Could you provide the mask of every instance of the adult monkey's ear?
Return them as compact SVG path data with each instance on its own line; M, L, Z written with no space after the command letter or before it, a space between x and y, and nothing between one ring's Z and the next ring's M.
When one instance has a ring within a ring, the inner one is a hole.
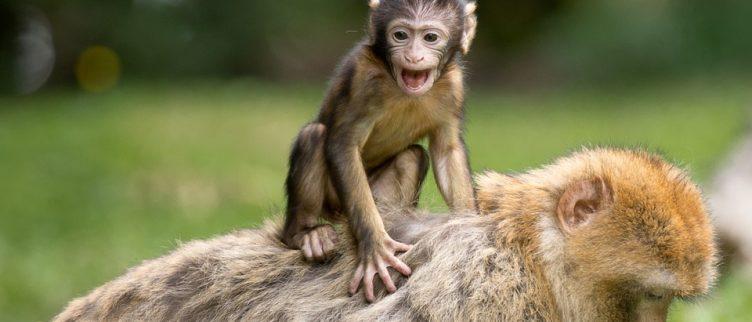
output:
M379 6L381 1L379 0L369 0L369 6L371 9L375 9Z
M584 180L576 182L567 187L565 191L560 198L556 211L559 225L566 234L572 234L578 229L591 223L594 218L608 210L613 204L613 191L608 182L601 178L593 178L595 179Z
M477 8L477 4L474 0L466 4L464 8L464 28L461 41L461 50L464 55L468 54L472 43L474 39L476 34L477 20L477 16L475 12ZM373 1L379 2L376 0L372 0Z

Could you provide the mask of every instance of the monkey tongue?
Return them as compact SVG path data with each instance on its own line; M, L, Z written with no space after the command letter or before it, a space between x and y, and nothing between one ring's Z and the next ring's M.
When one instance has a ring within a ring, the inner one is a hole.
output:
M427 80L429 76L429 71L418 71L402 70L402 79L406 86L412 89L419 89L423 87Z

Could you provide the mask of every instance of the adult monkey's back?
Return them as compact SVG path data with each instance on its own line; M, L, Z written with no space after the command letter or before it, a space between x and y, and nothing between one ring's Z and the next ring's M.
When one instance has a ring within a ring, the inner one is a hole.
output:
M668 307L675 297L691 297L707 292L715 273L715 249L712 230L697 187L689 180L686 173L658 157L646 153L620 150L587 150L562 159L552 165L513 177L490 172L478 178L480 216L425 216L384 209L385 223L393 238L416 245L400 258L415 268L409 280L391 272L401 288L389 296L379 285L376 296L383 299L369 306L362 295L349 297L343 288L358 260L349 240L345 240L329 263L310 266L295 252L279 242L280 225L269 223L259 230L247 230L208 241L193 242L164 257L147 262L80 299L74 300L56 320L243 320L254 321L281 320L339 320L520 321L664 321ZM385 186L374 191L382 199L400 203L400 192Z
M471 212L475 210L471 173L462 136L464 108L464 84L461 57L468 52L475 33L476 22L474 2L465 0L370 0L368 36L345 57L336 72L317 118L302 129L293 146L286 186L288 199L282 240L291 248L300 249L309 261L324 262L336 248L337 234L330 224L321 224L321 218L337 221L346 220L357 244L359 263L352 276L350 292L355 293L362 282L367 299L373 300L373 279L377 274L391 292L396 290L386 268L391 267L408 276L411 269L394 254L409 249L409 245L393 240L385 229L369 185L382 170L395 168L398 160L418 154L423 164L428 155L421 146L414 144L427 137L436 181L445 200L454 212ZM408 196L416 203L428 166L420 166L416 172L400 171L394 185L420 178Z

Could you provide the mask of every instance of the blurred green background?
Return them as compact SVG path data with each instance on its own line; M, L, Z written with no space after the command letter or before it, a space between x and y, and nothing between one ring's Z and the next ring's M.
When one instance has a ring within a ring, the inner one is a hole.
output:
M0 321L37 321L50 319L66 302L123 273L127 268L170 251L182 241L203 238L258 224L264 217L279 214L284 205L282 189L289 146L298 129L315 115L331 71L348 48L363 36L367 0L249 1L151 0L114 1L7 1L0 3ZM596 144L648 147L688 167L699 182L708 183L718 163L745 130L752 101L752 26L752 2L740 0L616 0L480 1L478 36L468 64L469 82L467 140L474 170L523 171L583 145ZM730 267L711 296L696 303L676 303L670 316L673 321L744 321L752 318L752 284L738 268ZM422 198L423 206L439 211L445 209L433 183L427 183Z

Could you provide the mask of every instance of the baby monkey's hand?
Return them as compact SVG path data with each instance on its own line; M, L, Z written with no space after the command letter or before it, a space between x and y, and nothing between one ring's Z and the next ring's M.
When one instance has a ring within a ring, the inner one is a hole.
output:
M389 274L388 267L392 267L405 276L411 275L411 269L403 262L395 256L395 253L408 251L412 246L395 241L387 235L380 243L372 243L371 251L359 254L360 262L350 283L349 291L352 296L357 292L362 280L366 300L371 303L375 301L373 285L374 275L378 274L381 280L389 293L394 293L397 289Z

